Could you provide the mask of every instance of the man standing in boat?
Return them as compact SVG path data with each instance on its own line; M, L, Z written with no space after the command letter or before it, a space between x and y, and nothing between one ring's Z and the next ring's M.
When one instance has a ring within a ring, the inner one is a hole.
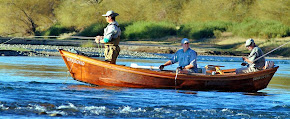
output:
M236 74L246 73L253 72L257 71L262 70L265 64L265 58L260 56L264 55L263 51L257 46L256 45L253 39L251 38L246 41L245 45L249 51L251 51L250 55L247 57L242 57L244 61L245 61L249 64L243 63L241 64L244 66L248 65L247 66L246 68L240 68L236 69Z
M116 64L116 61L120 51L119 42L120 42L121 30L118 23L115 20L116 16L120 15L111 10L112 11L107 11L107 13L101 16L105 16L106 17L106 21L109 23L105 29L104 30L104 36L96 36L95 41L97 43L104 43L105 48L104 53L105 57L105 61L107 61L113 64Z
M181 42L181 45L183 49L178 50L171 59L164 64L159 66L159 69L162 70L163 70L164 67L175 63L179 61L180 73L196 73L198 72L197 67L197 53L193 50L190 48L189 41L187 38L183 38Z

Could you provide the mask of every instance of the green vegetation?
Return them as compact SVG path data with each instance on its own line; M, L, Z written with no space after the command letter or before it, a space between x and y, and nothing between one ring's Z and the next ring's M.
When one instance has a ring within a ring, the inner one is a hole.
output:
M290 0L284 0L275 1L269 0L194 0L144 0L140 1L130 0L124 0L120 1L112 0L60 0L8 0L0 0L0 13L3 15L0 19L0 36L18 36L41 35L58 35L70 32L75 32L79 35L86 36L92 36L101 35L105 26L105 18L100 16L110 10L114 10L120 14L117 19L121 26L123 32L122 39L153 39L170 36L186 37L196 39L214 37L220 37L220 34L225 31L229 32L233 32L235 36L246 37L274 38L285 37L289 36Z
M139 21L141 22L136 22L124 28L126 29L124 32L125 37L129 39L140 39L157 38L161 38L167 36L175 36L176 34L176 25L172 23L166 22L149 22Z
M92 37L103 34L103 31L106 26L106 24L104 23L97 23L93 24L89 26L85 29L81 31L78 35L81 36L87 36Z
M286 38L290 36L290 0L136 0L59 0L0 0L0 36L4 37L40 35L72 35L87 36L91 37L103 34L103 29L106 25L105 17L100 16L110 9L120 14L116 19L119 23L122 30L121 40L157 40L173 37L186 37L196 41L205 43L209 39L214 38L218 40L225 40L224 33L232 33L231 37L235 38L239 37L245 39L251 37L257 39L265 39L260 42L266 42L270 44L262 46L266 49L278 46L279 44L275 45L277 38ZM238 43L228 44L228 47L238 47L245 41L238 41ZM269 39L274 39L273 42L268 42Z
M178 30L178 34L180 37L184 37L196 39L205 38L209 38L214 36L214 30L217 34L218 31L222 32L227 31L227 30L231 25L231 23L219 21L214 21L216 22L194 22L187 24L182 25L180 29Z
M281 22L268 20L260 21L253 19L246 19L246 20L240 23L233 26L232 27L232 32L238 36L247 37L257 37L269 39L270 38L274 38L279 37L277 38L289 36L290 34L290 27L283 24Z
M54 25L45 31L39 34L35 34L37 35L50 36L58 36L65 33L69 33L74 31L74 29L72 28L68 28L64 27L59 24L56 24Z

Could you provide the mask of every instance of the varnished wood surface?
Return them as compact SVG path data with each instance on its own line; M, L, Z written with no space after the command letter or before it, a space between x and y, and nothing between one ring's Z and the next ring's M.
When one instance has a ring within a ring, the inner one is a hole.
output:
M147 69L132 68L130 67L120 65L110 64L106 62L84 56L68 52L63 50L59 50L60 53L65 62L67 67L70 72L72 77L76 80L87 83L96 85L107 86L129 87L136 88L173 88L191 90L212 90L231 91L235 91L254 92L266 88L272 77L279 67L277 66L274 68L251 73L245 74L234 74L234 69L222 70L226 73L223 75L205 75L196 73L188 75L189 74L178 74L175 86L175 77L176 75L174 71L155 71Z

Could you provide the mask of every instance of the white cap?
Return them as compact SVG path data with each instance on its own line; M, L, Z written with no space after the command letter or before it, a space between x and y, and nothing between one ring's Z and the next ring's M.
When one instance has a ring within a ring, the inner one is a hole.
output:
M245 44L246 47L252 44L253 43L255 43L253 39L251 38L247 40Z
M181 44L189 43L189 39L185 38L183 38L181 42Z
M115 11L109 10L111 11L107 11L107 13L101 16L110 16L115 17L119 15L120 14L113 12Z

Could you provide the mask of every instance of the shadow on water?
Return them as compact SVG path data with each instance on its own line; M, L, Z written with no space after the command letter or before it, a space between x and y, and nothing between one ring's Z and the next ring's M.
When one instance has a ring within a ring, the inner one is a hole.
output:
M89 85L71 85L67 87L67 89L74 90L104 90L102 89L107 90L120 91L128 89L128 88L119 87L107 86L103 86Z
M250 92L248 93L242 93L245 95L258 96L269 96L267 93L263 92Z
M4 64L0 64L0 71L2 70L6 70L6 73L12 73L9 75L16 76L33 77L63 77L67 75L66 72L66 67L56 66L38 65L21 65Z

